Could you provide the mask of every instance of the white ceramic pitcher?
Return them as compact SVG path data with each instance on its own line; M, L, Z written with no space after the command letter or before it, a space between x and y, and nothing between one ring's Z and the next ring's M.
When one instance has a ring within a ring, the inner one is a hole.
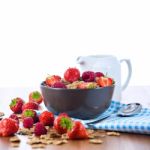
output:
M88 70L92 71L97 72L99 71L104 73L105 74L106 74L114 79L116 84L113 97L113 100L120 101L121 99L121 94L122 90L123 90L127 87L131 77L132 72L132 68L131 63L129 59L124 59L118 60L115 56L109 55L92 55L88 56L80 56L77 58L77 62L79 65L82 72L84 71L88 71ZM126 80L124 84L122 86L121 81L121 63L125 61L128 67L128 75Z

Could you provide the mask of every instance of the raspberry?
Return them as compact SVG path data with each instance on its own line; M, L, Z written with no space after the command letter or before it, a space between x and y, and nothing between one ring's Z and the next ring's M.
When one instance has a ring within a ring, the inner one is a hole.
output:
M34 130L35 135L38 136L42 135L47 133L47 131L45 127L42 123L38 122L39 123L36 123Z
M53 84L52 87L55 88L66 88L66 85L64 83L60 82L57 82Z
M95 78L98 77L104 76L105 75L101 72L95 72Z
M87 71L83 72L82 76L82 80L86 82L93 82L95 80L95 76L94 72L90 71Z
M19 119L17 115L16 114L12 114L8 117L11 118L17 121L18 125L19 123Z
M26 128L32 128L33 126L33 122L34 124L33 118L29 117L25 117L27 118L24 118L23 122L23 126Z

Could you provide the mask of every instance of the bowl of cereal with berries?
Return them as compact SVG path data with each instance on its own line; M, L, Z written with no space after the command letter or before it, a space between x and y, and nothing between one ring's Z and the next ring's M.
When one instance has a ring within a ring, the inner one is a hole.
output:
M64 112L68 114L69 116L80 119L93 119L97 117L105 111L107 110L111 103L112 98L114 89L115 87L115 83L113 79L107 76L100 72L86 71L81 74L78 68L69 68L64 72L64 76L62 78L58 75L53 75L46 77L45 81L42 82L40 87L41 89L42 94L44 98L44 103L47 109L57 115Z

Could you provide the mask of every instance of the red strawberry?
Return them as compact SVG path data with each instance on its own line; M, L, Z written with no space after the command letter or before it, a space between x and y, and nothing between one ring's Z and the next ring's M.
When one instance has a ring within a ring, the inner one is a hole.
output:
M76 68L69 68L65 71L64 75L64 79L67 81L72 83L73 82L79 80L80 76L80 71Z
M45 126L52 126L54 122L54 117L53 113L48 111L45 111L41 113L39 117L39 121Z
M39 108L39 107L38 103L34 102L29 102L25 103L22 107L22 111L26 110L24 109L29 109L38 110Z
M60 113L59 116L65 116L69 117L67 113Z
M66 132L72 128L72 122L73 122L69 116L64 113L60 114L54 121L54 129L60 134L66 133Z
M24 103L24 102L21 98L17 97L17 98L12 99L10 105L9 105L11 110L15 113L22 113L22 106Z
M104 76L103 78L103 76L99 78L96 80L97 83L100 87L111 86L114 82L112 78L106 77Z
M34 91L30 93L29 96L29 102L35 102L39 104L43 101L43 98L40 92L36 91Z
M16 123L18 122L13 119L9 118L6 118L0 121L0 136L10 136L14 134L18 131L19 127L18 123Z
M51 75L53 76L48 76L45 81L46 85L51 86L55 83L58 82L62 81L61 80L61 77L57 75Z
M27 118L25 117L29 117L33 118L34 122L38 121L37 120L37 114L34 110L30 109L25 109L22 113L22 119Z
M81 122L79 121L75 121L73 127L72 128L67 134L70 140L71 139L87 139L88 138L88 134L85 128Z
M93 89L97 87L97 84L94 82L82 82L76 87L79 89Z

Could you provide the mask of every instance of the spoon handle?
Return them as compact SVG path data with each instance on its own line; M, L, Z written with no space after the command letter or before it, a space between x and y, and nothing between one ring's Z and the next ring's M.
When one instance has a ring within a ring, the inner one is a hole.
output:
M94 120L86 122L87 125L92 124L98 123L99 122L111 116L113 114L111 113L104 115L99 118L96 120Z
M115 116L124 117L128 117L136 115L141 111L142 107L142 105L138 103L129 103L131 104L127 104L124 108L123 106L117 113L108 113L104 115L101 116L95 120L91 120L87 122L84 122L88 125L90 125L98 123L103 120L109 117Z

